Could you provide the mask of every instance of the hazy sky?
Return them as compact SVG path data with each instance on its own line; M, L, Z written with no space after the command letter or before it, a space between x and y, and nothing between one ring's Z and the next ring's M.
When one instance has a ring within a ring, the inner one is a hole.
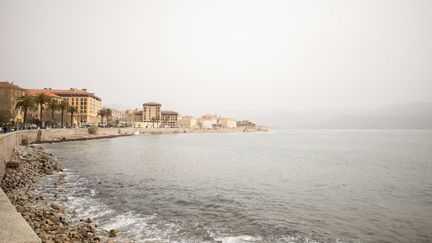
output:
M88 88L102 98L105 104L120 104L130 107L140 107L144 101L159 101L165 109L173 109L183 113L199 114L206 112L222 114L230 110L331 109L370 108L400 102L432 101L432 0L399 1L395 0L285 1L262 0L172 1L155 0L119 1L60 0L40 1L0 0L0 80L9 80L28 88Z

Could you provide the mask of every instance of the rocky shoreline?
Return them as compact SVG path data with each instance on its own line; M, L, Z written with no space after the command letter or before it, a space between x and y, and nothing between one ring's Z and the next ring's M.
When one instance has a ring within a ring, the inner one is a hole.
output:
M57 158L42 148L31 145L18 147L13 151L11 162L8 162L4 175L0 183L0 186L6 194L10 201L42 240L42 242L112 242L116 234L115 230L106 231L97 227L90 218L84 219L76 219L76 213L67 209L62 205L53 203L39 195L35 189L40 181L46 176L62 171L63 167ZM64 183L63 179L60 175L57 183Z

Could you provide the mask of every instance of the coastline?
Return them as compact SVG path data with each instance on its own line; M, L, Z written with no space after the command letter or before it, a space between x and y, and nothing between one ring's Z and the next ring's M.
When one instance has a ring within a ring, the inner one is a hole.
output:
M59 129L18 131L0 136L0 188L7 197L13 209L1 208L8 211L14 211L18 218L26 221L27 225L16 224L11 226L12 230L8 228L4 228L0 235L11 235L10 240L14 242L23 242L12 232L31 227L38 237L44 242L84 241L89 242L111 242L117 234L116 229L101 229L94 225L91 219L81 219L77 220L74 212L68 211L65 207L39 195L36 189L38 184L46 177L53 174L58 175L58 183L63 183L64 179L61 174L63 167L56 157L34 144L67 142L130 136L137 134L144 135L176 134L187 133L220 133L243 132L264 132L268 130L264 127L253 127L251 128L221 129L193 129L128 128L124 129L106 128L100 129L97 135L88 134L87 129ZM36 236L31 236L31 242L35 242L39 242ZM30 242L27 238L24 242Z
M1 188L15 207L42 241L43 242L68 242L72 241L87 242L98 242L102 240L109 243L108 237L114 237L116 232L103 231L102 229L97 229L97 225L93 224L91 219L74 219L74 214L62 205L51 201L43 197L36 189L38 185L47 175L58 174L63 171L63 167L57 158L42 148L32 145L17 147L12 156L13 165L8 165L4 175L0 183ZM63 177L60 174L56 183L60 184L65 182Z
M51 143L74 141L79 141L95 139L112 138L122 136L127 136L136 134L145 135L171 134L182 133L221 133L244 132L268 132L267 128L263 126L258 126L254 127L221 128L215 129L198 129L176 128L99 128L96 134L89 134L88 129L84 128L62 129L25 130L17 131L0 135L0 178L6 164L10 159L14 149L20 145L32 144Z

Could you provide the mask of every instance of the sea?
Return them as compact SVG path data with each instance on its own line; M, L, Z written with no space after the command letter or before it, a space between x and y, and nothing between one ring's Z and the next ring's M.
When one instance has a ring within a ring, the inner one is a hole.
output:
M43 194L67 198L63 202L67 209L75 211L77 219L90 218L102 229L119 231L116 241L155 242L384 242L432 242L432 130L293 130L273 129L268 132L234 133L198 133L151 135L141 135L117 138L41 145L59 158L65 166L64 172L46 178L38 190ZM64 183L56 183L58 175L64 179Z

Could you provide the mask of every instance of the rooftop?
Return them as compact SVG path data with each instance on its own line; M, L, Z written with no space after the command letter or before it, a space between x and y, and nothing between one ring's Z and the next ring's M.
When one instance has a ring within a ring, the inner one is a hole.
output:
M3 88L9 88L22 89L22 88L12 82L4 81L0 81L0 87Z
M156 102L148 102L143 104L145 106L161 106L161 104Z
M36 96L42 93L43 93L50 97L60 98L61 97L57 95L52 92L44 90L38 89L25 89L25 92L30 96Z
M174 111L166 110L165 111L161 111L161 114L164 115L178 115L178 113Z
M101 99L98 97L93 93L88 92L87 89L78 89L74 88L66 89L59 89L45 88L43 89L32 89L35 91L43 92L48 93L52 93L59 96L72 96L76 95L81 96L90 96L100 101Z

